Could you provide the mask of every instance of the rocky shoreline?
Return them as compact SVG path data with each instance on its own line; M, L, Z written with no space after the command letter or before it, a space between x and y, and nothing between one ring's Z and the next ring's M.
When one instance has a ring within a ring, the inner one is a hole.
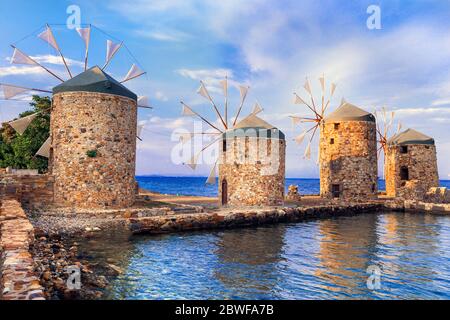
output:
M104 263L92 263L85 259L79 252L79 244L68 236L61 236L57 234L50 235L41 233L36 235L36 239L31 248L35 263L35 273L39 277L40 282L44 289L45 298L49 300L85 300L102 299L104 296L104 290L109 284L111 280L122 272L120 268L112 264ZM82 285L79 290L69 288L67 284L69 276L68 268L75 268L79 270Z

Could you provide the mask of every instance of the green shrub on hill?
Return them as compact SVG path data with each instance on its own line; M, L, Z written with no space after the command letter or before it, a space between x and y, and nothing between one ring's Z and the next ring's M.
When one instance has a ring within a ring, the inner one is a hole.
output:
M46 172L48 168L48 161L45 157L35 156L36 153L49 136L50 124L50 119L51 99L48 97L42 97L34 95L30 104L31 109L20 114L18 118L24 117L36 112L40 112L29 126L23 135L16 133L12 127L7 123L3 123L0 129L0 167L4 168L9 167L17 169L37 169L42 173Z

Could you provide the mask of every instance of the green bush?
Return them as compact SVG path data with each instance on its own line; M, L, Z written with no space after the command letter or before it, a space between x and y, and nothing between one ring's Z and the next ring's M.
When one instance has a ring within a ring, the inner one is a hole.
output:
M32 102L30 103L31 109L20 114L18 119L32 114L36 112L40 112L22 135L17 134L11 126L7 123L3 123L0 129L0 168L10 167L18 169L38 169L40 173L45 173L48 169L48 159L39 156L35 156L36 153L49 136L50 126L50 115L51 101L49 97L33 96Z
M90 150L86 152L86 155L91 158L93 158L97 157L97 150Z

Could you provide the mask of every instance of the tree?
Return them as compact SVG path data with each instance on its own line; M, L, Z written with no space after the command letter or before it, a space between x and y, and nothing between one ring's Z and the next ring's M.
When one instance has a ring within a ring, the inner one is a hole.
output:
M38 169L41 174L48 170L48 159L39 156L35 156L36 153L49 136L50 124L51 98L47 97L42 97L34 95L30 104L32 109L24 112L19 115L19 119L32 114L38 112L37 116L28 127L25 132L21 135L15 132L13 128L7 123L3 123L0 129L0 167L11 167L17 169Z

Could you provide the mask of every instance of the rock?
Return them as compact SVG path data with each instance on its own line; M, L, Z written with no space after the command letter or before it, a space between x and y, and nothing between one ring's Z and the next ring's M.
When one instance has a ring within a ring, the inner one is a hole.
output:
M45 281L49 281L51 278L51 272L49 271L47 271L43 273L42 277Z
M107 264L107 266L108 266L110 270L112 270L114 275L117 275L125 273L123 272L125 271L121 268L113 264Z
M124 212L123 217L123 218L127 219L131 218L132 214L133 213L129 210L128 210Z

